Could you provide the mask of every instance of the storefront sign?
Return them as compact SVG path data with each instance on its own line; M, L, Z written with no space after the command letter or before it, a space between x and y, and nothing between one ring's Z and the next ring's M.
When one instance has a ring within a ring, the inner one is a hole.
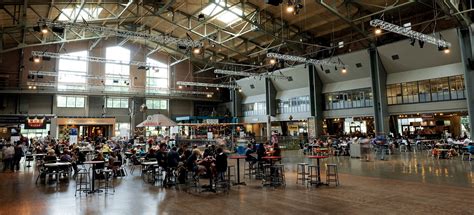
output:
M207 119L206 118L205 123L210 124L219 124L219 120L217 119Z
M25 121L25 129L46 129L46 121L47 121L45 117L40 118L36 117L32 118L27 117Z

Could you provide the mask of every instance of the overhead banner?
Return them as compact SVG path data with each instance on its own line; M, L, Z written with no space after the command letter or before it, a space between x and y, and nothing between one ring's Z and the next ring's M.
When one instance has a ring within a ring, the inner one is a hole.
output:
M24 128L27 129L46 129L46 123L47 121L45 117L40 117L42 118L35 117L33 118L27 117L25 121L25 125Z

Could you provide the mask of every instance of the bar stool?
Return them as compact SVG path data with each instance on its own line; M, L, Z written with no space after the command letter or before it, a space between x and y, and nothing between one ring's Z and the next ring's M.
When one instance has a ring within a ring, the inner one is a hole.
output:
M296 183L297 185L299 180L300 181L301 179L302 184L305 184L306 180L306 175L308 175L308 172L306 171L308 164L309 163L298 163L297 166L297 178Z
M286 185L285 176L284 165L282 164L276 164L270 167L273 169L272 180L272 184L276 186L284 186Z
M112 188L113 192L115 192L115 189L113 183L113 171L110 169L103 169L99 171L102 173L103 177L102 176L99 180L99 189L103 189L105 194L107 194L109 190L109 188Z
M86 196L87 196L87 192L90 191L90 178L89 171L86 169L80 169L76 175L75 176L76 180L75 191L75 195L76 197L78 191L81 196L82 194L82 192L86 192Z
M327 164L326 167L326 182L329 186L330 182L335 182L337 187L339 184L338 171L337 164Z
M262 167L263 171L262 176L262 184L263 186L267 185L271 185L271 181L272 177L271 173L272 173L271 169L271 165L269 164L263 164Z
M257 171L257 168L255 167L256 163L254 164L253 165L253 161L246 161L244 165L244 179L247 175L250 180L253 175L256 175Z
M229 182L229 184L231 184L235 182L235 175L236 175L235 173L236 169L234 165L229 165L227 168L227 178Z
M308 183L307 185L319 184L320 183L319 178L320 178L318 174L318 170L319 166L315 165L309 165L308 168L309 173L308 178Z

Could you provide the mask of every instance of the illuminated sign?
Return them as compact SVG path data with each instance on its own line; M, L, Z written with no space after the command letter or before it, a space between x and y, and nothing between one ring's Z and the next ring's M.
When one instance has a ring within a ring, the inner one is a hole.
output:
M25 129L46 129L46 118L44 117L40 118L34 117L36 118L26 118Z

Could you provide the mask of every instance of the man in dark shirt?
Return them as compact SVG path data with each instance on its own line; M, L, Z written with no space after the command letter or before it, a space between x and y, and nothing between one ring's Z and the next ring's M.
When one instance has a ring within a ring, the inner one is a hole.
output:
M256 163L257 161L257 160L254 156L250 155L255 152L251 149L253 148L252 144L248 144L247 148L245 152L246 158L244 159L248 162L251 162L252 165Z

